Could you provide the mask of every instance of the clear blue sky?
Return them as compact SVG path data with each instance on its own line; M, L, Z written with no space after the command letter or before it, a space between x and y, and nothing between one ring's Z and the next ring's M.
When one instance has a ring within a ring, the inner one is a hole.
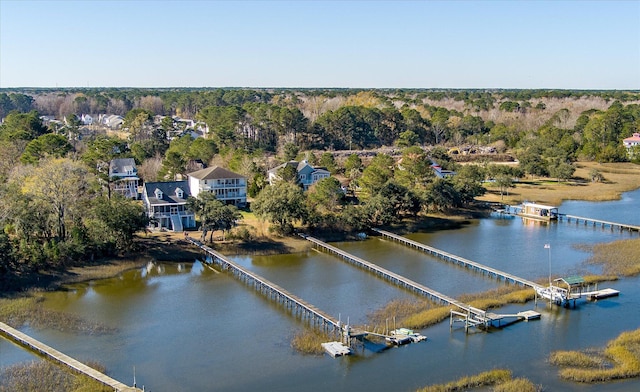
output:
M640 0L610 1L270 1L60 1L54 0L32 1L0 0L0 87L340 87L363 88L555 88L578 89L640 89Z

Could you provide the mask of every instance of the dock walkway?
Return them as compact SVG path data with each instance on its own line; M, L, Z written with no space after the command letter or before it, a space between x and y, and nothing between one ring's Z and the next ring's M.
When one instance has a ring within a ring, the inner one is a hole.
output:
M604 227L608 226L612 229L617 228L621 230L635 231L640 233L640 226L597 219L572 215L568 214L558 213L558 221L564 221L569 222L574 221L577 223L582 222L586 225L591 224L595 226L599 225L604 228ZM521 206L515 206L505 205L504 208L495 209L495 212L503 215L516 216L523 216L520 214Z
M448 305L452 305L466 312L474 317L478 323L487 324L495 319L485 311L471 306L439 292L383 268L342 250L315 238L304 234L298 234L302 237L315 244L322 249L326 250L339 256L350 263L373 273L397 285L410 290L418 294ZM496 315L497 319L501 316Z
M11 327L4 323L0 322L0 332L11 340L19 344L37 352L49 358L70 368L75 371L85 375L111 388L118 392L137 392L142 390L135 387L130 387L82 363L59 351Z
M626 224L596 219L577 216L573 215L565 214L559 214L557 218L561 221L566 219L567 222L571 222L573 220L578 223L582 221L585 225L591 223L593 226L600 225L603 227L609 226L611 229L615 228L619 228L619 230L624 230L640 232L640 226Z
M252 272L225 257L211 248L194 239L187 237L187 240L207 253L211 257L213 262L222 268L230 271L240 280L250 285L253 285L255 289L263 293L269 297L277 300L283 303L288 307L293 309L302 311L302 315L309 316L314 323L318 323L323 326L325 330L330 331L341 330L341 325L339 321L298 297L290 293L283 288Z
M536 283L496 269L487 266L444 251L423 244L384 230L373 228L371 230L380 234L384 237L400 242L406 245L417 249L429 254L440 258L446 261L450 262L484 273L497 279L501 279L505 281L530 287L538 290L544 287Z

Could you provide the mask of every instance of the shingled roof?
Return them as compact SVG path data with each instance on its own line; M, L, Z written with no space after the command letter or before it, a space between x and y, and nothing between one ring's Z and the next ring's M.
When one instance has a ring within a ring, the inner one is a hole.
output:
M190 196L189 186L187 181L174 181L170 182L149 182L145 183L146 196L150 205L161 204L181 204L186 203L186 199ZM157 199L156 195L156 189L162 193L162 197ZM182 192L182 198L179 198L176 191L179 188Z
M241 175L220 167L215 166L193 172L188 174L188 176L193 177L199 180L219 179L240 178L246 178Z

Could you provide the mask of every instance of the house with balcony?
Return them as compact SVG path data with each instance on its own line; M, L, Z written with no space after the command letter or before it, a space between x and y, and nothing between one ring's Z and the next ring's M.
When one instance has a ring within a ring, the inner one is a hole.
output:
M640 154L640 133L633 133L632 136L624 139L623 142L624 147L627 149L628 158L632 159L638 154Z
M112 191L120 194L126 198L138 199L138 189L139 179L135 162L133 158L118 158L110 161L109 168L109 177Z
M150 226L157 229L164 229L179 232L189 228L195 228L196 225L194 213L188 210L186 206L187 199L190 195L189 189L187 181L174 181L170 182L146 182L143 189L143 200L148 216L151 221Z
M268 171L268 180L271 185L280 180L281 180L280 171L281 170L288 166L292 167L296 170L298 183L302 185L305 191L311 186L322 179L330 177L330 172L324 168L315 168L308 164L307 160L301 161L292 161L286 162L269 170Z
M241 175L218 166L214 166L193 172L188 174L189 189L193 197L197 197L202 192L210 192L215 194L217 200L240 207L246 206L247 190L247 182L245 177Z

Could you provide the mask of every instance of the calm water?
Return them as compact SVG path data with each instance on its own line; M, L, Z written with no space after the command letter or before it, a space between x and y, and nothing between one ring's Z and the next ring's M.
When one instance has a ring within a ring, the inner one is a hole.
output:
M117 328L115 333L101 336L73 335L54 331L23 328L25 332L80 360L95 359L103 363L115 378L132 385L134 365L138 384L152 391L232 391L265 390L281 391L370 390L410 391L420 387L499 367L511 368L515 376L528 378L550 390L630 391L640 389L640 380L593 386L576 385L558 380L557 370L546 362L552 350L600 347L623 331L640 328L640 278L626 279L606 285L621 290L622 296L593 303L583 302L573 310L537 306L543 317L537 321L519 323L491 332L473 331L468 335L459 327L450 332L448 322L423 330L429 341L376 353L368 349L356 356L341 358L299 356L290 348L290 338L306 324L225 273L212 272L198 263L163 264L125 273L118 278L71 286L69 291L47 294L46 307L75 314ZM584 263L589 255L574 248L576 244L604 242L635 237L639 234L565 223L542 224L515 218L494 217L471 222L460 229L410 234L410 238L531 280L549 275L549 259L554 276L598 271ZM332 315L354 323L365 323L367 315L392 299L416 297L327 254L311 251L302 254L261 257L234 257L236 261ZM451 296L498 287L501 283L454 266L389 241L374 238L334 245ZM562 205L560 212L640 225L640 190L625 194L621 201L601 203L569 202ZM0 367L36 358L24 350L0 338ZM531 304L501 308L505 314L534 308ZM543 247L551 243L551 253Z

